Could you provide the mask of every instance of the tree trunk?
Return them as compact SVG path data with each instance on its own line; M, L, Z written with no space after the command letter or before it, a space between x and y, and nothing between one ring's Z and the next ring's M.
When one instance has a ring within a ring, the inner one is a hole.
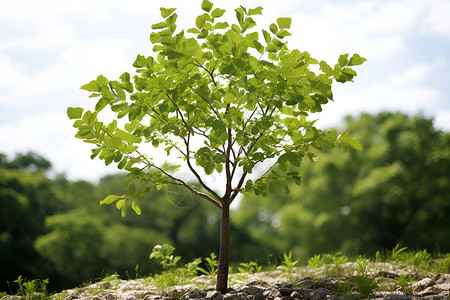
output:
M225 293L227 289L228 277L229 262L230 252L230 230L229 209L229 205L224 204L221 209L220 235L220 241L219 258L217 279L216 286L216 290L222 293Z

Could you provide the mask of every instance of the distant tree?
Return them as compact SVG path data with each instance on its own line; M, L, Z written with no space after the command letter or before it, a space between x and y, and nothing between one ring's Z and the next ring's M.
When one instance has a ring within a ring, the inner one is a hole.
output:
M9 162L6 166L13 169L19 169L29 171L34 171L41 170L45 171L51 168L51 163L40 155L33 152L29 152L25 154L17 154L13 160Z
M375 251L382 249L392 249L397 243L417 249L427 249L431 252L438 250L445 252L450 251L450 177L450 134L436 129L433 125L433 120L419 115L411 117L405 114L388 112L375 115L363 114L356 118L346 118L346 129L364 145L364 152L352 151L344 157L336 150L322 152L319 163L304 163L302 170L302 187L292 190L289 197L279 193L267 199L249 198L243 201L240 210L236 212L235 218L239 225L247 227L255 239L263 243L268 241L264 239L266 233L270 231L277 240L270 243L295 249L298 256L308 257L319 252L349 251L373 255ZM265 211L264 215L269 217L258 218L258 212L253 209L258 202L260 211ZM266 232L260 232L262 226Z
M304 155L311 158L315 155L313 149L321 149L325 146L341 145L344 152L348 148L362 149L360 144L346 134L339 135L336 131L324 132L316 128L313 121L307 120L308 112L319 112L332 97L331 87L333 79L339 82L351 81L357 73L350 67L361 64L366 60L355 53L351 58L348 54L341 55L333 69L324 61L318 62L307 53L296 50L290 51L282 40L290 34L291 18L279 18L269 26L269 31L263 30L261 40L257 31L248 31L257 24L251 16L261 14L262 7L248 10L242 6L236 9L237 24L215 21L225 13L224 9L214 8L211 2L204 0L201 6L204 13L196 18L196 27L176 32L177 15L174 9L161 8L162 21L153 25L150 37L156 57L138 55L133 65L137 70L132 83L130 73L123 73L118 81L110 81L101 75L81 88L93 93L90 97L99 97L94 111L86 111L82 108L68 108L68 115L78 130L76 137L94 145L91 157L103 159L106 165L116 162L118 168L128 171L127 179L139 179L142 188L137 188L133 181L128 182L128 195L109 195L101 203L109 204L117 201L116 205L125 216L128 202L138 215L141 211L135 199L143 199L146 192L170 184L181 185L195 195L208 201L221 210L219 262L216 290L223 291L227 289L230 245L229 207L240 193L266 194L278 185L286 186L285 179L290 178L299 183L298 172L287 172L289 164L298 167ZM163 146L168 158L180 157L184 165L201 186L202 191L177 175L177 166L170 166L161 153L148 155L138 146L142 143L149 143L156 148ZM98 121L99 113L108 105L118 118L128 117L122 129L117 119L108 124ZM208 184L206 177L214 173L223 173L222 194L217 189L217 184ZM251 176L256 166L269 163L267 172ZM318 75L309 69L311 64L321 71ZM279 164L279 171L270 170L270 165Z
M6 281L11 282L20 275L28 277L42 277L49 267L33 246L34 239L45 231L44 222L45 216L53 213L58 206L59 200L52 186L51 181L41 172L28 172L30 166L41 165L45 160L35 154L19 155L12 160L8 160L6 155L0 155L0 240L0 264L2 268L0 275L0 290L7 290ZM45 162L44 166L48 166Z

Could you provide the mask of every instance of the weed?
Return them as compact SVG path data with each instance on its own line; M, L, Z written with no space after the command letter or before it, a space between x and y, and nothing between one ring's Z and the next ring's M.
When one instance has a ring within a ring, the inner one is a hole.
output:
M35 299L43 299L47 298L48 294L47 290L47 286L49 282L49 279L36 279L28 281L20 275L16 280L12 281L16 286L16 291L14 294L21 296L24 296L28 298ZM12 289L8 281L8 285L12 293Z
M334 292L338 295L349 295L354 285L352 281L346 280L338 280L336 283L336 284L333 289Z
M439 255L439 258L431 262L431 271L434 273L450 273L450 253L448 253L444 255Z
M390 259L396 262L402 261L402 256L404 257L402 253L407 250L408 247L402 247L401 249L398 243L392 250Z
M326 253L321 255L317 254L312 257L308 260L308 265L315 270L325 265L325 272L327 276L339 276L341 269L340 265L345 263L348 261L348 257L342 254L342 252L338 252L335 254Z
M173 246L166 244L162 244L164 245L155 245L149 257L151 259L161 259L160 263L165 271L176 267L177 262L182 258L179 256L173 256L173 253L175 249Z
M236 283L244 283L247 279L248 274L251 274L261 272L263 266L259 266L256 262L251 261L247 263L240 263L238 268L237 266L237 268L240 273L234 275L235 279L236 279Z
M355 284L358 292L360 294L362 298L366 299L370 297L372 295L373 291L377 286L377 285L374 279L366 276L357 275L352 278L352 280Z
M299 262L299 259L292 261L292 251L290 251L289 254L283 253L284 260L283 260L281 265L276 268L279 269L287 273L288 273L288 278L292 279L292 274L294 266Z
M361 257L356 260L356 269L358 276L365 277L367 277L367 273L369 269L368 267L369 263L369 260Z
M323 264L322 258L320 254L316 254L308 260L308 266L312 267L315 270L321 267Z
M240 263L240 267L238 267L238 271L242 273L249 274L260 272L262 268L262 266L259 266L258 263L251 261L247 263Z
M395 279L397 283L402 289L403 292L407 294L412 295L412 289L413 277L410 272L409 274L405 275L400 275L397 277Z
M211 253L210 256L210 257L205 258L206 264L205 263L205 268L197 267L197 270L206 275L215 275L217 274L217 270L218 264L217 257L215 253Z

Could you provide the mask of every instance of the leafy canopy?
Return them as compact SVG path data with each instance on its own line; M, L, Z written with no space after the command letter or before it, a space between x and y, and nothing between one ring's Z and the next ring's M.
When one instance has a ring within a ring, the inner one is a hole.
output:
M177 32L175 8L161 8L162 21L152 25L151 41L156 57L138 55L134 63L136 75L132 77L127 71L116 80L109 80L101 75L80 88L93 93L89 97L98 99L93 111L69 107L67 113L78 130L76 137L94 145L91 158L99 157L108 165L115 161L118 168L128 171L127 179L138 179L143 183L138 190L131 180L128 184L128 195L106 197L101 203L116 203L122 214L126 213L126 201L130 199L142 199L145 192L170 183L181 184L193 193L206 199L220 208L231 203L239 193L246 192L265 195L269 191L274 191L276 186L289 177L300 183L298 172L289 172L289 166L299 167L304 156L314 159L314 150L341 145L343 153L349 148L361 150L361 145L346 133L339 135L336 131L324 132L314 126L315 121L308 120L309 113L320 112L324 104L333 99L331 87L334 78L338 82L352 81L356 73L351 67L362 64L366 60L358 55L342 54L334 67L312 58L307 51L289 50L284 39L290 35L291 18L278 18L267 30L257 31L252 30L256 25L253 16L262 14L262 7L250 9L241 6L235 9L236 23L219 22L225 11L204 0L201 6L204 12L195 19L195 27ZM176 169L160 158L142 153L140 147L145 142L156 148L163 146L169 158L175 152L180 156L205 191L199 191L175 175ZM209 175L217 172L226 174L225 191L222 197L203 181L200 170ZM278 171L271 169L258 179L248 179L256 165L269 160L279 166ZM107 105L125 124L121 127L116 119L107 125L98 119L99 114ZM316 74L309 67L318 64L320 72ZM131 207L139 214L139 208L134 200Z

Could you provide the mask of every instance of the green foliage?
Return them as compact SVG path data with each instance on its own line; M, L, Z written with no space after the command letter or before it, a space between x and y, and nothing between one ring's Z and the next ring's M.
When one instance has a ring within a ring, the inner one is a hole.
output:
M284 251L283 256L283 261L282 261L280 266L277 267L277 269L279 269L287 273L288 278L292 278L292 273L294 269L294 267L299 261L299 259L298 259L294 261L292 259L292 251L290 251L287 255Z
M326 265L333 264L338 267L338 266L347 262L348 261L348 257L344 255L343 254L342 252L338 252L334 254L328 253L322 255L320 254L316 254L310 258L308 260L308 266L312 267L314 269L320 268L321 266Z
M205 258L205 268L197 267L197 270L206 275L216 275L217 273L218 262L217 257L215 253L211 253L210 256Z
M142 211L135 200L143 201L146 193L169 184L181 185L195 195L205 199L224 212L229 210L231 204L239 194L266 195L275 191L277 184L289 190L285 181L290 177L295 183L300 184L298 172L289 172L290 167L299 167L304 156L314 159L316 150L340 146L344 154L348 148L361 150L362 146L346 133L339 135L335 131L327 133L315 127L314 122L308 119L309 113L320 112L324 104L333 99L331 88L333 80L343 83L352 80L356 73L350 66L362 64L365 60L355 53L349 60L349 54L341 55L333 70L326 62L320 62L318 75L312 70L319 62L306 51L289 50L284 38L290 36L291 18L278 18L267 30L253 31L256 23L252 16L262 14L262 7L248 9L242 6L235 9L236 23L216 22L226 11L215 7L209 0L203 0L201 6L204 12L195 19L195 27L177 32L175 8L160 8L163 21L153 24L150 39L156 57L137 55L134 65L136 74L132 79L128 72L123 73L118 80L109 80L101 75L80 88L91 92L90 98L99 98L93 111L69 107L67 113L77 131L75 137L93 145L91 158L99 157L107 165L117 163L117 168L127 171L128 193L121 196L110 196L100 202L108 204L115 202L122 215L126 216L128 200L137 215ZM217 290L226 291L229 262L229 213L223 220ZM180 166L170 167L168 161L175 161L174 152L200 185L201 189L179 177L176 171ZM205 178L215 173L222 173L224 191L220 194ZM108 124L99 120L100 112L106 107L116 114L116 118ZM165 159L158 150L148 155L142 150L144 142L165 150ZM256 167L270 161L267 172L250 178ZM140 188L136 190L134 182L139 182ZM278 170L271 170L276 165Z
M351 279L354 283L356 285L356 289L363 299L367 299L374 294L373 293L373 292L377 285L374 279L370 277L358 275L351 278Z
M135 199L142 199L145 193L171 183L180 184L196 195L205 198L216 206L221 206L222 197L206 184L198 169L209 175L226 171L225 197L229 203L240 193L265 194L287 178L300 182L298 172L286 172L289 166L298 166L305 155L311 158L315 156L314 150L340 145L343 153L349 148L362 150L361 145L346 133L339 135L335 132L326 133L315 127L314 122L307 119L308 114L321 111L323 105L332 99L331 85L334 79L339 82L351 81L356 74L350 67L361 64L366 60L358 55L341 55L334 69L322 61L319 75L309 68L320 63L305 51L289 50L283 38L290 36L291 18L279 18L269 26L269 30L249 31L257 25L253 17L262 13L262 7L250 9L240 6L235 11L237 24L216 21L224 15L225 10L214 7L210 1L204 0L201 5L204 13L197 17L193 29L177 31L175 9L161 8L162 21L153 25L150 37L156 57L138 55L133 65L138 73L133 78L126 71L116 80L111 81L101 75L80 88L92 93L90 97L99 98L93 111L78 107L68 108L67 113L77 129L76 137L94 145L91 158L99 157L108 165L115 162L118 168L128 172L127 179L141 182L141 190L129 189L127 195L110 196L100 203L107 204L117 201L117 207L125 216L128 200L132 201L132 208L139 214L140 210ZM208 193L204 194L189 183L182 180L158 157L145 155L140 149L141 143L149 143L156 148L163 147L169 160L174 150L182 158L196 179ZM253 172L254 167L272 158L279 167L279 171L268 172L261 178L249 179L247 175ZM99 120L99 112L108 106L117 115L117 119L108 124ZM121 123L123 130L117 120L128 118Z
M47 286L50 280L46 279L34 279L30 281L20 275L17 279L13 281L13 285L9 287L12 292L13 288L16 291L12 294L32 299L47 299L48 297Z
M164 245L155 245L149 258L152 259L159 259L162 266L164 270L171 270L176 268L176 263L182 258L179 256L174 256L173 253L175 249L173 246L166 244L162 244Z
M239 226L246 226L250 236L268 247L277 244L279 253L291 248L294 254L303 259L307 259L317 253L334 253L340 251L347 253L359 253L374 257L376 249L389 249L385 252L381 251L379 255L384 256L398 244L408 245L408 249L426 249L429 254L439 249L446 253L450 247L450 220L444 212L450 211L450 203L448 199L450 184L448 173L450 166L450 134L437 130L433 125L433 120L419 116L410 116L405 114L384 112L376 115L362 114L357 117L347 117L345 132L358 139L364 147L364 151L349 151L348 155L342 156L341 151L327 150L320 154L320 161L312 162L304 161L299 176L303 182L300 189L293 183L289 183L290 195L286 196L283 191L276 190L274 195L266 198L257 196L245 198L242 202L240 208L233 216ZM267 220L259 218L259 211L269 211L273 218ZM397 254L400 259L405 251Z
M261 272L262 266L258 265L258 263L251 261L247 263L240 263L238 269L239 272L243 273L247 273L251 274L259 272Z
M412 290L412 285L414 281L413 277L410 272L406 275L400 275L397 277L395 279L397 283L402 289L403 292L407 294L412 296L413 295Z

